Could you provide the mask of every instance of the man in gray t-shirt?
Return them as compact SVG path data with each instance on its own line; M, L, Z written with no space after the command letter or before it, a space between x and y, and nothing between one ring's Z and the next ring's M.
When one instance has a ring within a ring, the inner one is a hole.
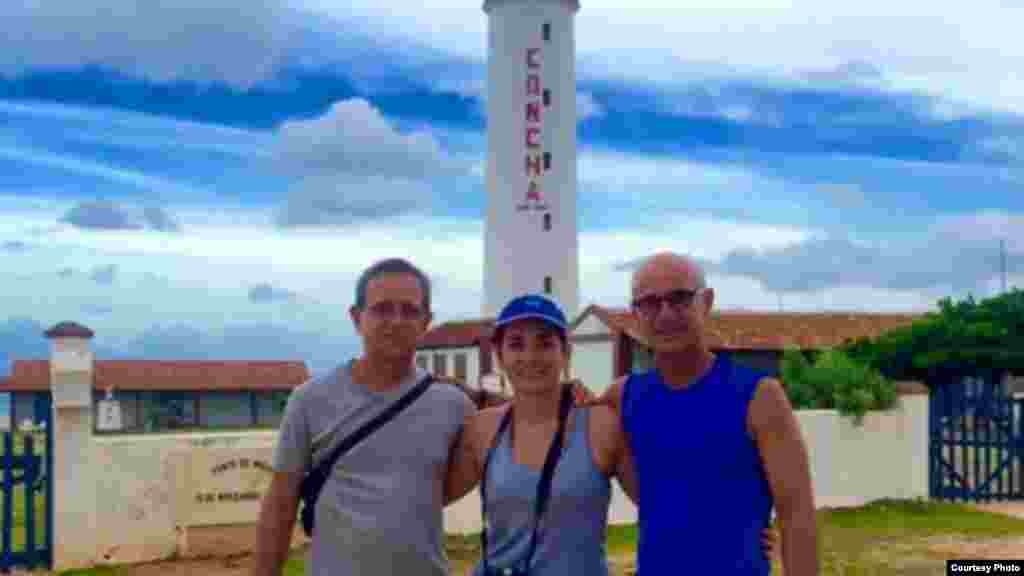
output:
M465 420L477 411L473 401L457 386L434 384L411 405L346 454L333 469L318 500L311 553L305 569L309 576L446 575L448 568L443 546L443 514L448 459ZM288 552L298 509L299 488L304 475L345 437L388 406L427 375L414 366L415 345L430 323L430 283L423 273L404 260L394 259L377 263L360 276L351 315L364 344L364 355L296 388L289 397L274 454L274 474L262 505L254 576L279 576Z
M314 574L416 574L447 575L447 564L443 554L443 495L449 450L473 406L464 393L454 386L440 384L431 386L424 395L346 455L325 484L316 508L316 527L313 540L310 562ZM426 373L420 371L406 378L394 391L374 392L352 381L351 362L322 377L311 380L294 391L287 406L274 456L274 469L283 472L302 472L325 457L341 440L412 388Z

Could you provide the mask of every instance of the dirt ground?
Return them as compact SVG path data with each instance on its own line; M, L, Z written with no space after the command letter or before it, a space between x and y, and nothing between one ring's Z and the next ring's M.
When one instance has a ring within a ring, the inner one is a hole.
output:
M248 576L251 572L252 557L248 554L223 558L198 559L161 562L119 568L118 576L214 576Z
M962 558L980 558L1006 560L1024 558L1024 537L1015 536L1006 538L961 542L949 542L947 537L945 542L941 541L930 547L934 550ZM985 511L1008 515L1018 518L1024 519L1024 502L1008 502L1004 503L982 504L974 507Z

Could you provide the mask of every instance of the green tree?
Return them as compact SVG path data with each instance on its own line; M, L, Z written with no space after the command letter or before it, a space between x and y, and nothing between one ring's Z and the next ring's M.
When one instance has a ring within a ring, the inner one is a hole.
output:
M1007 372L1024 374L1024 291L1015 290L979 302L972 297L956 302L948 298L941 300L937 311L928 314L909 326L891 331L874 340L861 340L843 348L852 357L864 362L893 379L920 381L931 387L962 381L966 377L982 377L995 382Z
M897 397L895 384L869 365L853 358L844 351L833 349L822 352L811 363L804 353L796 350L788 350L784 353L782 363L782 378L791 402L796 409L836 409L843 415L852 417L856 424L861 424L866 413L871 410L886 410L895 406Z

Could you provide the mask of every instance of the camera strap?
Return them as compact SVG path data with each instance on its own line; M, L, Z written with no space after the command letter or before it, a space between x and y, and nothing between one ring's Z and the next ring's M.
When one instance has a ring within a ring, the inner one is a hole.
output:
M550 494L554 471L560 457L566 421L573 402L572 389L568 386L562 386L558 429L549 447L538 484L534 506L530 544L523 569L524 573L528 571L536 549L539 525L546 509ZM481 534L483 567L485 575L489 572L488 561L487 535L488 529L487 496L486 487L490 462L504 432L510 425L513 415L514 403L505 412L486 456L480 487L483 518Z

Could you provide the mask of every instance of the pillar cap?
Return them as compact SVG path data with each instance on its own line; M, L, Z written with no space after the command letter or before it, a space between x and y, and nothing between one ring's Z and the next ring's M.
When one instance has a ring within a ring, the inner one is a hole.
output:
M44 332L44 334L48 339L63 338L79 338L90 339L94 336L94 332L88 328L75 322L65 321L57 324Z

